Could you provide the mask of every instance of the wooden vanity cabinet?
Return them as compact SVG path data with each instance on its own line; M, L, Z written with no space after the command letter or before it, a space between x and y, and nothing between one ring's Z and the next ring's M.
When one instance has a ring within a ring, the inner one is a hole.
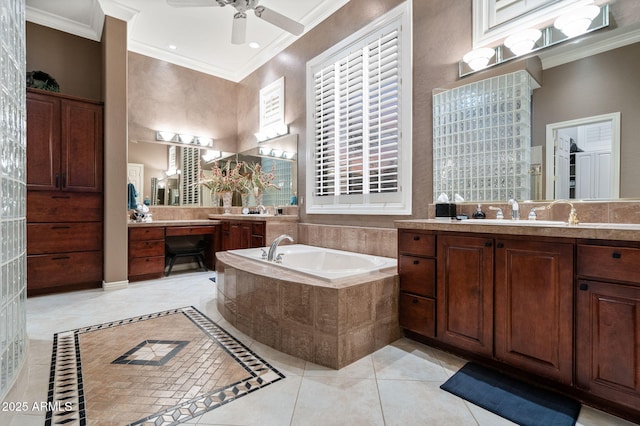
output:
M134 281L164 277L165 259L165 227L140 227L138 228L129 228L128 267L128 277L129 281Z
M437 309L438 339L456 347L491 357L493 353L493 322L494 268L493 239L487 237L448 235L438 235L438 286Z
M589 242L577 246L576 331L576 386L593 395L618 403L636 411L640 405L640 267L640 245L622 247L618 245L605 245Z
M265 221L236 220L238 221L222 221L222 250L229 250L260 247L265 246Z
M27 236L27 290L29 295L91 287L100 287L103 277L103 106L101 102L33 89L26 89L26 124Z
M399 313L399 322L401 327L427 337L435 337L436 303L436 239L432 232L405 230L398 230L398 271L400 278Z
M572 384L573 370L573 311L574 243L525 239L512 239L496 238L495 243L494 338L495 358L508 364L567 385Z

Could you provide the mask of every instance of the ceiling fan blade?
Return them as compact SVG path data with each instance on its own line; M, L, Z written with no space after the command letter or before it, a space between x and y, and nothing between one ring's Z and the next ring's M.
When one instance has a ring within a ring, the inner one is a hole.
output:
M276 26L281 28L290 33L296 35L302 35L305 26L279 13L267 8L262 6L255 7L255 12L256 16Z
M232 30L232 38L231 40L232 44L240 45L245 43L246 33L246 27L247 23L246 14L241 12L239 12L234 15Z
M167 4L172 7L217 7L222 5L216 0L167 0Z

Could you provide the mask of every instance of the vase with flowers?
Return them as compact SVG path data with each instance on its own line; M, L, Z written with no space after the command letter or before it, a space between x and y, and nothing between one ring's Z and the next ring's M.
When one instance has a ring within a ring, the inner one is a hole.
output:
M248 179L249 186L255 198L256 205L262 205L263 196L265 191L269 189L274 189L278 190L281 188L274 183L276 177L274 171L268 172L263 171L261 164L257 163L246 165L250 172Z
M244 162L238 162L232 169L230 160L222 169L218 162L214 162L211 171L202 171L198 183L209 189L213 193L220 194L223 201L223 205L225 210L225 214L229 214L231 209L233 193L236 191L241 191L247 187L247 177L241 173L244 166Z

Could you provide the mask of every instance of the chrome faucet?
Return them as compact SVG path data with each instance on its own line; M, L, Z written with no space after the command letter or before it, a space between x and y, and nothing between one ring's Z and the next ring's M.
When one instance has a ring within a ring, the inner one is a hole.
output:
M282 234L274 240L271 244L269 251L267 255L267 261L273 261L275 256L275 253L279 244L284 240L286 239L292 242L294 241L292 237L286 234Z
M264 205L259 205L255 207L258 210L259 214L266 214L267 209L266 208Z
M568 221L568 225L578 225L579 223L576 210L572 202L569 201L564 199L560 199L554 201L547 205L546 209L550 209L552 205L559 203L563 203L568 204L571 208L569 215Z
M487 207L491 210L495 210L497 211L496 215L496 219L500 220L505 218L504 217L504 216L501 208L496 207L492 206Z

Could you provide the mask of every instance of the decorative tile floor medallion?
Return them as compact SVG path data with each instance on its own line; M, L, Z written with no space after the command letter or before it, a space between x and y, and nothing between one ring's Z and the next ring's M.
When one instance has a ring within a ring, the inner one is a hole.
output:
M50 410L46 417L46 425L166 425L182 423L279 380L285 377L220 327L193 307L186 307L63 332L55 333L54 339L48 401Z

